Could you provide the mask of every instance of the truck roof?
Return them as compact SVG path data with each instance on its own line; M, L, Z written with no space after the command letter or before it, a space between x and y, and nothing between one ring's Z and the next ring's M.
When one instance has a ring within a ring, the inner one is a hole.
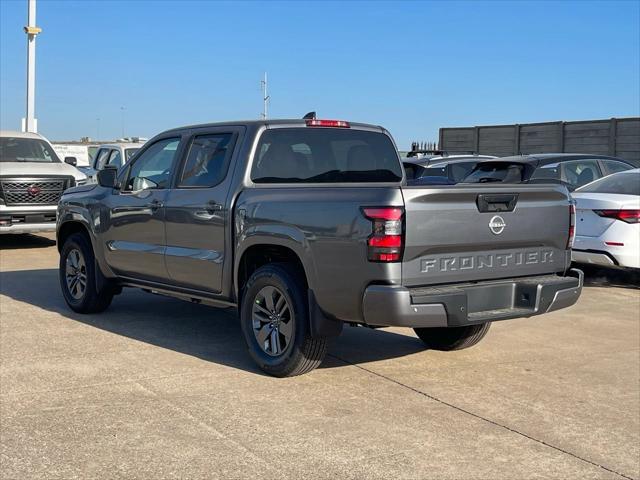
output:
M245 120L218 122L190 125L173 128L166 131L166 132L177 131L186 129L190 129L225 126L244 126L249 127L272 126L283 127L281 126L301 127L306 126L306 119L262 119L260 120ZM382 132L386 130L382 127L377 125L347 121L351 127L378 130Z

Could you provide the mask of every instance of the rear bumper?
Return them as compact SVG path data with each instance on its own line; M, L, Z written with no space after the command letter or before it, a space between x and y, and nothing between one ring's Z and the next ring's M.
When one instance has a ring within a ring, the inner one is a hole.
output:
M431 327L453 327L515 318L528 317L560 309L573 305L580 296L583 283L583 275L580 270L571 269L566 276L550 275L517 278L512 279L414 289L397 286L373 285L366 288L363 300L363 311L365 323L371 326L393 326L426 328Z
M617 266L618 262L609 254L605 252L591 251L586 251L572 250L572 261L577 263L590 264L611 267Z

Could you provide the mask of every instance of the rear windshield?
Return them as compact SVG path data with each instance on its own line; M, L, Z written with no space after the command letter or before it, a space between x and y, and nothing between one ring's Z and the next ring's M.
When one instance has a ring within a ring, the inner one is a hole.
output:
M640 173L618 173L600 179L578 189L577 192L584 193L605 193L614 194L633 195L640 196Z
M396 149L387 135L375 132L338 128L322 128L302 127L300 128L282 128L266 130L261 136L251 174L252 181L256 183L329 183L352 182L399 182L402 178L402 169Z
M499 162L482 162L477 165L466 178L464 178L463 183L488 183L492 182L509 183L521 183L524 178L525 169L524 165L519 163Z
M60 163L59 159L48 143L40 139L33 138L9 137L0 137L0 162L30 162L53 163Z

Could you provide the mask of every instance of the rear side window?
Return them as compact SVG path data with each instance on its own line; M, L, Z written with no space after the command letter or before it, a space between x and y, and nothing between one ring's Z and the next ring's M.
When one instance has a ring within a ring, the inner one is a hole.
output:
M605 171L605 175L607 175L631 169L632 167L622 162L617 161L613 160L601 160Z
M128 148L126 149L125 150L125 162L129 161L129 160L133 155L133 154L139 150L139 148Z
M261 136L251 173L251 180L256 183L329 183L352 182L399 182L402 178L402 169L395 147L387 135L375 132L337 128L321 128L301 127L299 128L282 128L267 130Z
M578 192L583 193L603 193L614 194L633 195L640 196L640 173L633 173L620 173L611 175L600 179L579 189Z
M215 134L196 136L193 140L190 146L189 151L181 176L179 184L180 187L211 187L217 185L225 176L233 148L233 133L223 133L219 134Z

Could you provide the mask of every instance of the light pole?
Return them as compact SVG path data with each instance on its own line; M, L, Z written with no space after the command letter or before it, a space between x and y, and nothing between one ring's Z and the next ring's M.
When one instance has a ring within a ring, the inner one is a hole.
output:
M37 132L37 121L35 117L35 57L36 37L42 30L36 26L36 0L28 0L28 19L27 26L24 27L24 30L27 35L27 80L26 103L26 118L23 122L22 131L33 132Z

